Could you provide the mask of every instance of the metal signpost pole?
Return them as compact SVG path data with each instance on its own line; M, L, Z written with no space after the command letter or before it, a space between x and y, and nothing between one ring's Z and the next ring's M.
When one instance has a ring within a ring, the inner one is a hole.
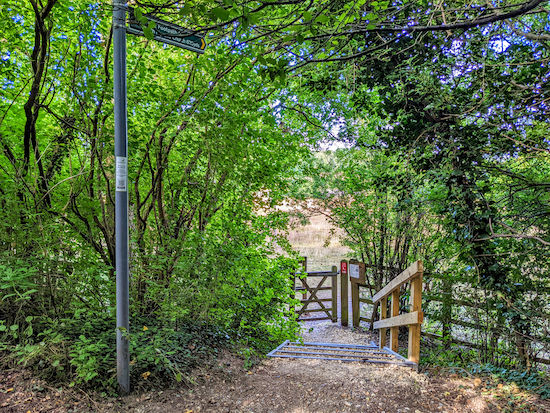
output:
M129 303L128 214L127 172L128 168L127 159L127 97L126 74L126 5L123 0L113 0L113 27L114 90L115 154L116 174L115 219L116 247L115 251L116 269L116 301L117 367L117 380L122 394L128 394L130 389L129 376L129 342L124 332L129 334Z
M129 248L128 241L129 237L128 228L128 165L127 106L126 49L126 32L140 36L145 35L140 21L136 20L133 9L125 5L124 0L113 0L113 28L114 91L115 151L116 185L115 208L115 220L116 244L115 249L116 271L116 314L117 336L117 379L122 394L128 394L130 389L129 374L129 342L125 333L129 333ZM198 34L179 26L146 14L147 21L154 22L153 38L158 41L203 54L206 46L203 35ZM129 27L126 26L126 14L127 10L129 14Z

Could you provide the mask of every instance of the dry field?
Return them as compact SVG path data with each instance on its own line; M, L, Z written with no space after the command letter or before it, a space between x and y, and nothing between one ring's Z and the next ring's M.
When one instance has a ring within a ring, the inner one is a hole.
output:
M351 251L348 247L341 245L339 238L341 231L330 223L325 216L317 215L310 218L309 224L291 229L289 233L288 239L293 248L303 256L307 257L307 271L329 271L333 265L338 267L341 259L349 259Z

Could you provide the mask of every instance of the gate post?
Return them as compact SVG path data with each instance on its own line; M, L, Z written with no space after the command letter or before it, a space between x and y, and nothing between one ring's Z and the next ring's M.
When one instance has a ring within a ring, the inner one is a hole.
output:
M295 300L296 296L296 273L295 273L290 272L290 284L292 289L290 293L290 298L291 300ZM289 307L289 317L292 318L296 315L296 311L295 304L290 302Z
M331 286L332 284L332 323L336 323L338 319L338 293L337 284L338 276L337 274L338 270L336 266L332 266L332 271L335 275L331 276L332 281Z
M360 262L356 260L349 260L349 271L352 293L352 307L353 327L359 327L361 319L360 310L360 301L359 286L366 284L365 264Z
M303 259L301 263L303 268L303 272L306 273L307 273L307 257L302 257ZM303 300L307 299L307 290L302 293L302 298Z
M348 280L348 260L341 260L341 274L340 278L341 286L341 326L348 326L348 318L349 308L348 301L349 303Z

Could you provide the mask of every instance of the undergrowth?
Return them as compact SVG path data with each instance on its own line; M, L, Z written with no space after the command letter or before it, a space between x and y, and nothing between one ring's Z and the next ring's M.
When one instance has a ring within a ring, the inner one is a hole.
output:
M23 366L33 369L36 375L52 383L89 388L111 395L116 394L116 351L115 318L109 314L94 313L90 314L80 311L70 318L56 319L28 316L22 324L7 326L0 320L0 362L3 368ZM130 321L131 382L141 389L161 387L180 381L193 381L189 374L194 367L205 364L214 359L222 348L230 348L241 354L247 364L270 347L266 332L248 330L246 336L236 335L231 336L224 330L214 325L189 322L165 322L161 319L133 316Z
M519 366L514 360L504 358L498 363L485 362L479 358L479 352L472 349L460 348L457 352L457 348L444 349L442 348L432 348L424 347L421 357L421 361L423 365L448 368L451 371L460 374L477 375L490 378L496 382L502 382L506 384L514 384L519 388L539 395L542 399L546 399L550 398L550 383L548 380L546 371Z

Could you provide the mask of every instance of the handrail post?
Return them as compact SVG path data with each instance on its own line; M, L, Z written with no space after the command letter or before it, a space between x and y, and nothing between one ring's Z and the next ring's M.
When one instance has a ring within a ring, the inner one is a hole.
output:
M423 321L422 302L422 281L424 269L423 265L423 261L419 260L411 265L392 280L372 297L374 304L380 303L381 309L381 316L379 321L374 322L373 327L380 330L380 344L382 348L386 341L386 329L390 328L390 341L391 351L397 352L398 348L398 335L400 326L409 326L408 359L415 364L419 364L420 352L420 345L421 325ZM411 287L410 306L410 312L400 315L400 290L403 285L410 282ZM391 305L389 318L385 320L387 312L388 299L391 294Z
M399 306L400 292L400 288L399 288L393 291L391 295L392 299L391 304L391 317L399 316ZM390 330L390 342L392 351L398 352L398 341L399 327L392 327Z
M380 319L382 320L387 318L387 297L384 297L380 302L380 308L381 310L380 315ZM381 349L385 347L386 345L386 330L385 328L381 328L380 330L379 328L379 345Z
M408 354L408 359L415 363L419 363L420 353L421 324L409 325ZM410 296L411 304L411 312L417 311L421 312L422 294L422 287L423 271L418 276L411 280L411 292Z
M341 290L340 288L341 296L341 325L347 328L349 319L349 305L348 276L348 260L341 260L341 269L340 280Z

